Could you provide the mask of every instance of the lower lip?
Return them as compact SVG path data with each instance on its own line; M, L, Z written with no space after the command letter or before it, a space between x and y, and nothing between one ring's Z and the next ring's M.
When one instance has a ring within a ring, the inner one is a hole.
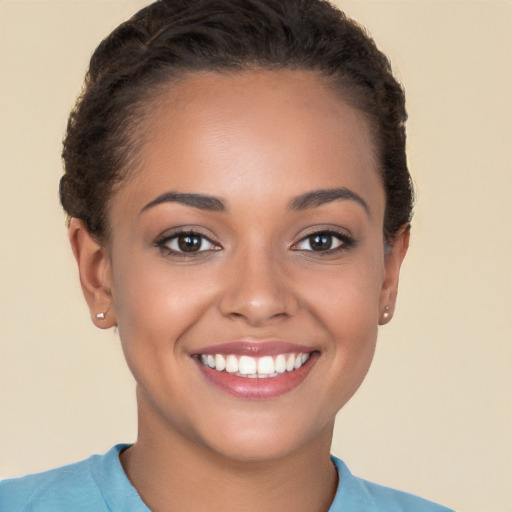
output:
M305 379L311 370L318 357L318 353L312 353L307 361L298 369L291 372L285 372L274 377L262 378L253 378L241 377L225 371L220 372L204 365L199 360L197 363L201 371L208 381L225 392L235 397L244 399L261 400L270 399L287 393L299 386Z

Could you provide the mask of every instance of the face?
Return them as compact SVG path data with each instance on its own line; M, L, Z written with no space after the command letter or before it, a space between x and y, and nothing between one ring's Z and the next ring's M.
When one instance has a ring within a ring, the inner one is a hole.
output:
M365 117L345 103L314 74L297 71L263 71L232 74L199 73L172 87L148 122L149 141L142 150L142 169L127 178L112 199L110 210L112 236L106 249L101 280L108 294L110 322L117 323L126 359L137 382L141 425L161 425L155 431L172 433L225 457L247 460L281 457L316 441L329 444L335 413L349 400L364 378L374 354L378 323L385 306L393 307L400 263L404 252L394 248L385 258L383 238L384 194Z

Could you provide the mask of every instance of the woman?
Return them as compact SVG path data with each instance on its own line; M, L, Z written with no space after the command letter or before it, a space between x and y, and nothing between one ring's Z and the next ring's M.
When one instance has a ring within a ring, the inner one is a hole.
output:
M413 194L405 156L404 97L387 61L364 31L329 4L319 0L170 0L153 3L115 30L94 53L82 95L71 115L63 153L66 171L60 186L62 204L69 216L69 235L92 320L100 329L117 326L127 362L137 382L139 433L134 445L118 445L103 456L95 456L78 464L1 484L0 510L239 511L265 510L344 511L441 511L446 509L416 497L372 484L352 476L341 460L329 456L335 415L361 385L373 357L378 327L392 319L401 264L408 247Z

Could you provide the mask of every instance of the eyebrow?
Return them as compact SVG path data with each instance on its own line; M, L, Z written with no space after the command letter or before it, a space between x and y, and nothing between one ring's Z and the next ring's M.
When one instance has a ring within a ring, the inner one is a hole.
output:
M362 206L370 217L370 211L369 206L363 198L354 192L344 187L339 188L321 189L305 193L292 199L289 204L289 209L295 211L299 211L317 207L338 200L349 200L354 201ZM226 202L217 197L193 193L182 193L169 191L162 194L147 204L141 209L141 213L157 205L168 202L178 203L207 211L223 212L227 210Z
M290 203L289 207L291 210L298 211L318 207L327 203L339 200L345 200L354 201L362 206L368 215L370 216L370 210L368 205L364 199L356 193L344 187L339 188L327 189L321 189L303 194L293 199Z
M224 201L215 197L201 194L189 193L181 193L170 191L162 194L147 204L141 209L141 213L157 205L169 202L182 204L203 210L209 211L222 212L227 210L226 205Z

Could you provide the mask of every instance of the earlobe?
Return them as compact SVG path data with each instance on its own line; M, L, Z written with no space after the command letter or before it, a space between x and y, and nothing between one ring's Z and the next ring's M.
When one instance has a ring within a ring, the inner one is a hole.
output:
M69 224L68 234L73 253L78 266L79 273L82 290L90 311L92 321L97 327L105 329L117 325L113 306L111 268L107 250L93 238L81 220L72 217Z
M410 232L410 224L402 226L393 240L389 252L385 255L384 270L384 278L382 284L379 311L379 325L383 325L389 322L393 316L397 296L400 270L409 246Z

